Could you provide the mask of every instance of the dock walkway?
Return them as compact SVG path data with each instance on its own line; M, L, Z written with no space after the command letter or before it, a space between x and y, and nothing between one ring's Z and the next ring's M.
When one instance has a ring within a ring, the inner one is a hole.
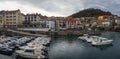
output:
M14 33L16 33L25 35L34 36L40 36L45 37L49 35L44 35L38 34L34 34L26 32L18 31L13 30L9 29L6 30Z

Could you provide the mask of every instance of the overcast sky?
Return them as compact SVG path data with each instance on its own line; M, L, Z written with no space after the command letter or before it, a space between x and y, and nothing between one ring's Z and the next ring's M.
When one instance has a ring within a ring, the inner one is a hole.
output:
M120 15L120 0L0 0L0 10L13 10L20 9L21 11L22 12L26 14L27 13L41 13L42 15L53 16L67 16L77 12L84 9L89 8L98 8L103 10L112 12L113 14Z

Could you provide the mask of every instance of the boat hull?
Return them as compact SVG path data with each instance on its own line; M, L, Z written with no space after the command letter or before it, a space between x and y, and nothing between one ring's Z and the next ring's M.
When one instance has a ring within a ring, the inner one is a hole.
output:
M12 55L13 53L13 51L6 51L0 50L0 53L6 55Z
M44 59L44 56L42 55L38 56L40 55L37 55L29 53L25 53L21 50L22 51L16 51L15 55L16 53L16 57L17 56L24 58L35 59Z
M96 42L92 42L92 45L105 45L112 44L112 40L110 40L110 41L97 43Z

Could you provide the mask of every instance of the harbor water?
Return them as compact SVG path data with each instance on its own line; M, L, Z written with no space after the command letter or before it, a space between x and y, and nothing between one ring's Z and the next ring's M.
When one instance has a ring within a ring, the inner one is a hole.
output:
M50 50L48 51L49 57L49 59L120 59L120 33L118 32L103 32L100 36L108 38L113 40L112 44L104 46L93 46L89 43L86 42L76 38L79 38L76 36L62 37L58 37L52 38L52 40L51 44L49 48ZM0 55L0 59L12 59L12 56L10 56Z

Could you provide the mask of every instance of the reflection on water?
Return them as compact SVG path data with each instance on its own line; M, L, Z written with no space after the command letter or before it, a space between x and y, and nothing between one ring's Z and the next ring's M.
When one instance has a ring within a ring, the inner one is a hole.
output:
M0 59L14 59L12 57L0 54Z
M93 46L89 43L82 41L78 39L76 38L78 37L72 36L66 37L62 37L52 38L52 42L50 46L49 54L49 58L52 59L120 59L120 33L118 32L103 32L100 36L108 38L114 40L112 44L104 46ZM0 55L0 59L11 59L11 57L7 57L2 55Z
M59 59L66 58L64 59L69 58L75 58L71 56L74 56L74 53L78 54L82 54L78 52L78 50L82 52L82 51L84 47L82 46L78 46L78 43L80 42L72 41L70 40L69 42L69 40L64 38L64 39L63 41L63 37L60 41L60 38L59 40L57 39L55 40L53 45L51 44L49 55L50 53L50 56L53 56L49 58L52 59ZM74 51L73 52L73 50L74 50ZM65 55L66 55L66 56L65 57Z
M77 37L62 37L54 38L52 43L50 47L49 55L50 59L120 59L120 38L119 40L120 36L120 33L114 32L105 32L100 35L100 36L108 38L114 40L112 44L104 46L92 46L91 44L77 39Z
M101 50L106 50L113 46L113 44L107 44L109 45L97 46L92 46L95 47Z

